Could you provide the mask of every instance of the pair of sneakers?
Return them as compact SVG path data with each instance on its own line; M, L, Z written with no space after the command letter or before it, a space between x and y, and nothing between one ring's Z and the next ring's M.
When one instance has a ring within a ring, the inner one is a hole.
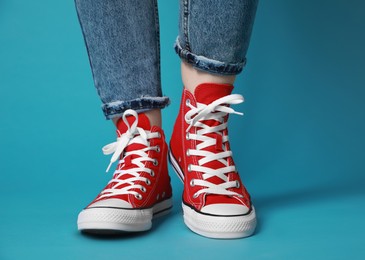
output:
M254 232L256 225L255 210L251 203L250 197L242 182L235 166L229 144L227 126L228 115L232 113L239 114L229 106L243 102L243 96L232 93L233 85L205 83L198 86L193 94L184 89L179 112L174 127L170 143L169 159L174 169L184 184L182 203L184 222L191 230L200 235L212 238L239 238L249 236ZM78 217L78 229L85 232L98 233L105 233L125 231L134 232L149 230L152 226L152 218L169 213L172 207L172 190L168 173L167 160L168 148L163 130L156 126L151 126L148 117L142 113L137 114L134 110L127 110L117 122L117 141L102 148L105 154L113 154L108 169L113 162L118 161L118 165L111 180L95 199L84 209L80 213Z

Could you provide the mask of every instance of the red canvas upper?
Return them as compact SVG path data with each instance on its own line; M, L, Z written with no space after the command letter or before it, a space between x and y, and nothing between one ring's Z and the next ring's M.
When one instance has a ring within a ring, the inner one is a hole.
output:
M198 103L202 103L207 105L220 98L231 94L234 86L227 84L218 84L206 83L198 86L193 94L184 88L183 92L180 109L175 123L173 132L170 143L171 152L176 161L184 174L184 188L183 197L184 203L188 204L198 210L205 206L218 203L231 204L240 204L245 205L250 209L250 197L241 181L240 177L237 172L226 173L230 181L237 180L240 184L240 188L230 188L229 190L243 195L243 197L202 193L196 199L192 195L204 187L196 186L189 186L191 179L202 179L202 173L194 171L188 172L188 164L198 165L198 160L202 158L199 156L186 156L187 149L195 149L200 142L195 140L186 140L186 130L189 126L185 120L185 114L191 109L186 105L187 99L195 108ZM229 134L226 128L220 134L212 133L206 135L216 139L216 144L202 149L215 153L221 152L225 149L230 150L229 142L223 143L221 137ZM202 165L213 169L217 169L224 166L220 161L216 160ZM219 184L224 181L218 177L214 176L206 179L212 183ZM215 120L205 120L201 122L210 126L215 126L221 124ZM191 127L188 133L197 133L197 127ZM227 158L229 165L234 165L233 157ZM223 120L228 121L228 115Z
M151 127L148 117L143 113L138 113L138 122L137 127L154 132L158 132L161 136L158 138L149 139L150 146L160 146L160 151L152 150L148 151L148 157L157 159L158 163L156 166L151 162L145 162L145 167L151 169L155 172L155 176L151 176L146 172L140 172L140 176L148 178L151 182L150 186L143 183L147 190L143 194L145 199L139 200L134 195L128 194L100 198L100 193L88 207L92 206L96 202L109 199L120 199L130 203L134 208L149 207L163 200L172 196L172 191L167 166L167 154L168 148L165 140L165 136L163 131L160 127L154 126ZM124 164L118 164L116 169L125 170L137 167L131 161L139 155L132 154L124 158L125 162ZM117 123L117 132L118 138L127 131L128 127L121 118ZM130 144L125 148L125 152L142 149L147 147L141 144ZM127 116L127 121L131 126L135 119L133 116ZM127 179L133 176L129 174L124 174L118 178L121 179ZM107 185L104 189L107 189L112 187L116 184L112 182ZM122 188L129 184L125 184L118 188ZM122 159L124 155L124 151L120 157ZM141 183L141 181L137 181L136 184ZM140 189L136 190L141 193ZM115 173L113 177L117 177Z

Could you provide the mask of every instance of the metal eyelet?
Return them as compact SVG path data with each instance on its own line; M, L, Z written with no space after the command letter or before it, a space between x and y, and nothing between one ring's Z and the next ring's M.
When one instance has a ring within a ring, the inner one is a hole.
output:
M199 196L196 192L194 195L193 195L194 200L195 199Z
M190 149L187 149L186 154L186 156L190 156Z
M190 106L190 99L187 99L185 103L187 107L189 104Z
M155 173L152 169L151 172L148 174L152 177L156 176L155 175Z
M190 140L189 132L187 133L186 134L186 140Z
M146 188L142 186L140 189L141 191L145 193L146 192Z
M160 146L156 146L156 152L158 152L159 154L160 150Z
M193 187L195 186L194 180L193 178L190 182L190 186Z
M189 172L191 172L191 168L192 166L193 165L189 164L187 169L188 169Z
M166 197L165 196L165 192L162 193L162 198Z
M237 179L236 182L236 188L240 188L240 183Z
M159 196L160 198L159 193L158 195L157 193L156 200L159 200Z
M154 166L158 166L158 162L157 159L154 159L153 164Z
M151 185L151 181L148 179L147 178L145 182L147 185Z
M139 200L142 200L143 196L141 194L137 194L136 196L135 194L135 198Z

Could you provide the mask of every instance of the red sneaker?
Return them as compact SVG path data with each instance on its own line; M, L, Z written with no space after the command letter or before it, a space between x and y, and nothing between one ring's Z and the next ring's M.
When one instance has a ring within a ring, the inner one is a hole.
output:
M172 192L167 167L167 151L168 149L162 129L156 126L151 127L147 116L142 113L138 114L132 110L126 110L122 117L117 123L117 129L118 137L116 142L106 145L103 149L104 154L109 154L114 153L107 171L113 162L120 159L112 178L107 185L95 199L85 209L81 211L78 217L78 229L82 231L98 233L105 233L119 231L144 231L150 229L152 225L152 219L157 216L168 213L172 206Z
M228 107L232 104L237 104L243 102L243 96L231 93L233 86L225 84L200 84L196 89L194 95L188 91L184 89L179 113L175 123L170 145L170 161L178 175L184 183L183 200L182 204L185 224L193 231L204 236L214 238L237 238L249 236L254 232L256 225L255 209L251 204L250 197L241 181L233 161L228 138L227 122L229 113L241 114Z

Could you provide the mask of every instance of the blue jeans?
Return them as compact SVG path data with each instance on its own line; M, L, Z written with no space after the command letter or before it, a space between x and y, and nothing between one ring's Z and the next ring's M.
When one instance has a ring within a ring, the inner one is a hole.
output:
M169 104L169 98L162 95L160 77L160 58L159 25L157 0L75 0L78 15L88 53L95 86L103 104L102 109L107 119L119 116L127 109L141 111L158 108L163 108ZM234 75L240 73L244 66L258 0L180 0L180 11L179 34L176 40L175 49L180 58L197 69L216 74L225 75Z

